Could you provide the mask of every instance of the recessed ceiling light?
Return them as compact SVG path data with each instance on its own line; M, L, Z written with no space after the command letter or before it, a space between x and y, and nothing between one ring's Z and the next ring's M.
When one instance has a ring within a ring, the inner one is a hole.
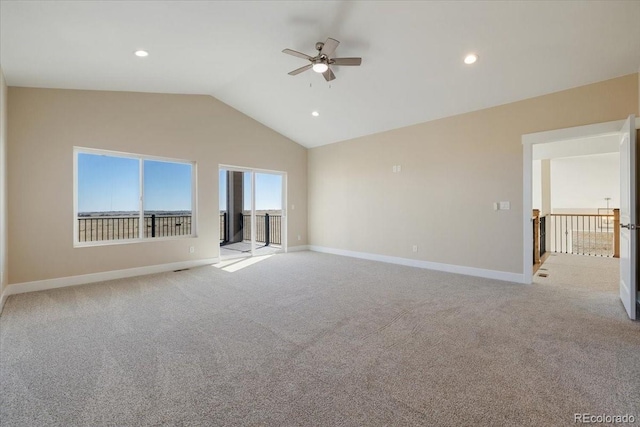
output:
M149 55L148 51L142 50L138 50L134 52L135 55L139 57L147 57Z
M464 59L464 63L470 65L470 64L474 64L478 59L478 56L475 54L468 54Z
M313 111L311 114L312 116L317 117L319 116L319 112L317 111Z

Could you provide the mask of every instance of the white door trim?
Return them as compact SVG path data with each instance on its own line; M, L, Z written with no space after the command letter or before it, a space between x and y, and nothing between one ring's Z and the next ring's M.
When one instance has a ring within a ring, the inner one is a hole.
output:
M223 170L247 173L251 173L252 211L251 219L252 221L252 233L251 256L255 256L255 234L256 230L255 221L255 174L260 173L278 175L282 176L282 214L283 220L281 232L282 249L277 252L288 252L288 201L287 197L288 189L288 176L287 172L274 170L222 164L218 164L218 171Z
M587 137L600 136L619 134L622 126L626 120L618 120L609 122L588 125L563 129L553 130L522 135L523 155L523 274L524 284L531 284L533 275L532 255L533 253L533 233L531 224L532 208L532 175L533 145L545 143L565 141ZM636 129L640 129L640 118L636 118L635 124Z

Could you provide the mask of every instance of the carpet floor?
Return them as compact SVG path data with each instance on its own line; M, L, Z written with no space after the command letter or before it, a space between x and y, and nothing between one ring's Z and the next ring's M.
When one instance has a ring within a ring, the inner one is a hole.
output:
M0 424L4 426L136 426L159 425L204 426L266 425L271 426L452 426L471 425L548 426L573 424L575 413L640 416L640 324L628 320L617 295L617 277L602 280L601 286L589 281L595 274L575 275L573 285L552 279L572 273L554 273L551 262L544 267L552 274L530 286L309 252L301 252L248 260L235 260L214 266L13 296L8 299L0 320Z
M609 292L618 296L619 290L619 260L614 258L556 253L552 252L533 278L534 284L543 285L548 285L556 289L561 288L578 290L579 289L600 292Z

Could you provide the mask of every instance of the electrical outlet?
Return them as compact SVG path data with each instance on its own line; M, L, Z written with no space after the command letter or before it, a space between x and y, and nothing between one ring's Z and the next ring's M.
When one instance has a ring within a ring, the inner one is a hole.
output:
M398 173L401 172L401 165L397 165L397 171Z
M499 209L502 210L510 210L510 202L506 201L501 201L499 204Z
M413 245L412 249L414 253L418 252L418 245Z
M190 246L189 249L189 253L195 253L195 248L194 246Z

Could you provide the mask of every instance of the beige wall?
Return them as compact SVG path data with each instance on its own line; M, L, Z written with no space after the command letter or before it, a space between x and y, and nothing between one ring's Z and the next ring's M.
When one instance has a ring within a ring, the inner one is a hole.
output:
M8 283L8 258L7 251L8 245L7 212L7 117L7 97L8 91L3 73L0 66L0 296Z
M289 246L307 244L307 150L303 147L209 96L155 94L21 88L9 87L8 173L9 233L11 248L9 256L9 284L168 263L217 257L219 236L218 192L218 164L226 164L283 171L288 173L288 203L297 207L289 213ZM198 169L198 238L95 247L73 248L73 146L97 148L191 160L196 160ZM195 254L189 254L188 246L195 246ZM296 241L299 233L303 240Z
M521 140L523 134L623 119L638 111L638 74L628 76L501 106L385 132L309 150L309 240L312 245L522 274L523 265L522 216L523 154ZM492 202L511 201L511 211L493 211ZM392 173L392 165L401 165L401 173ZM412 247L419 245L419 252L413 254Z

